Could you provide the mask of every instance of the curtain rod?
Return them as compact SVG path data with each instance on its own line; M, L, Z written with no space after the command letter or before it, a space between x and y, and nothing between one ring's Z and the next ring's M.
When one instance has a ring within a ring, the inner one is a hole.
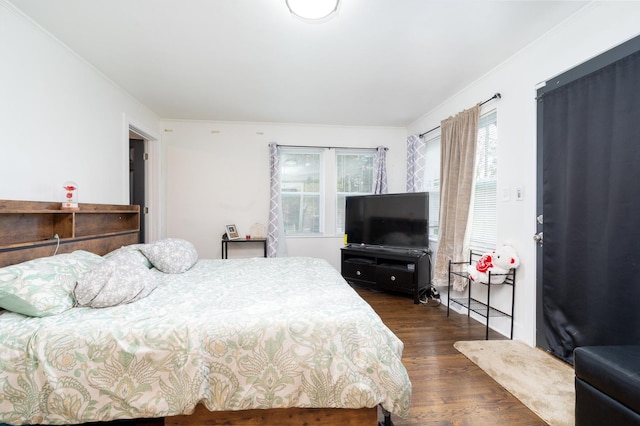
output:
M337 149L360 150L377 150L377 148L354 147L350 147L322 146L311 146L305 145L307 146L295 145L284 145L276 144L276 146L290 148L288 147L295 148L309 148L332 149ZM389 149L386 147L383 148L386 152Z
M501 98L501 94L499 93L495 93L492 97L480 103L480 107L481 106L485 104L494 99L499 99ZM427 134L431 132L440 128L440 126L437 126L423 133L419 134L420 139L421 138Z

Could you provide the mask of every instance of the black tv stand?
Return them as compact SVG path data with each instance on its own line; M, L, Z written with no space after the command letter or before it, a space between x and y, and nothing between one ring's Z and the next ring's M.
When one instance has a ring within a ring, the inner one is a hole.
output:
M409 294L413 296L414 303L418 305L420 290L429 286L431 281L430 252L429 248L421 248L417 249L362 245L355 245L351 244L341 249L341 272L343 276L349 283L363 286L377 290L384 290Z

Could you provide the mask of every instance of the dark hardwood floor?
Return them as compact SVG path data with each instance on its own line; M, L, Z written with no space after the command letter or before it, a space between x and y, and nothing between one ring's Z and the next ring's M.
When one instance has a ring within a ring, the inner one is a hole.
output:
M447 318L445 306L413 305L412 298L357 288L358 293L370 304L386 324L404 343L403 362L407 369L412 385L412 401L409 417L405 419L392 415L394 426L423 425L545 425L546 423L452 346L459 340L483 340L485 333L484 325L463 315L453 312ZM506 339L501 334L490 331L489 339Z

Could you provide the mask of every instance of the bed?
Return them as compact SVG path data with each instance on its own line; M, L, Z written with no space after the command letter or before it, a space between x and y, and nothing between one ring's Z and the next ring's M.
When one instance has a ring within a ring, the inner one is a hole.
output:
M376 407L406 418L411 400L411 384L401 360L403 344L331 266L325 260L310 258L195 259L189 249L189 268L170 269L181 260L181 250L169 250L169 272L166 260L156 259L152 249L169 243L192 249L190 243L173 238L150 244L88 251L77 245L54 256L42 256L30 261L23 251L20 263L0 269L0 285L6 284L7 270L15 276L21 274L48 288L72 288L72 307L37 316L7 310L0 312L0 424L73 424L134 418L164 418L164 424L303 424L362 424L363 419L377 421ZM121 303L106 302L98 296L79 293L78 289L96 269L112 271L108 282L119 296L148 278L155 286L150 290L133 291L135 298ZM0 259L17 247L15 243L0 247ZM130 270L145 270L143 280L122 265L124 257ZM112 232L99 238L123 237L121 232ZM78 301L92 298L93 302L78 307ZM90 307L97 300L108 307ZM77 244L77 237L70 237L67 242ZM65 291L58 291L57 297L65 298ZM21 242L19 249L30 251ZM13 309L15 299L7 304Z

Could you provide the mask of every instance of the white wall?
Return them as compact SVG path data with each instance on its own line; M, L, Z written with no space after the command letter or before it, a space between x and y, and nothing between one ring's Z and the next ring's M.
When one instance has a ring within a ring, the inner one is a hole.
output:
M422 132L438 125L441 120L490 97L496 92L502 93L502 100L489 102L484 110L497 108L499 140L498 152L499 162L498 191L498 243L510 242L517 250L521 258L521 265L518 269L515 314L515 338L533 345L535 341L536 263L536 248L532 238L536 229L536 103L535 98L537 85L639 34L640 2L593 2L566 21L506 61L498 67L410 125L409 134ZM524 188L524 201L515 201L514 190L517 186ZM510 192L510 200L503 200L504 191Z
M162 122L163 129L162 144L164 150L166 187L166 236L184 238L194 242L201 257L220 258L220 237L225 229L225 224L236 224L241 235L246 235L254 223L267 224L269 207L269 155L268 144L272 141L282 145L365 147L388 146L387 165L389 173L389 192L404 192L405 186L406 128L351 127L262 123L236 123L205 121L167 121ZM313 256L325 258L336 268L340 268L340 249L343 245L343 235L322 237L287 237L288 252L289 256ZM230 257L239 249L237 245L229 250Z
M61 200L63 182L73 180L79 185L79 202L129 204L128 147L128 129L129 123L159 139L158 117L114 84L5 1L0 0L0 128L2 132L0 139L0 199L55 201Z

